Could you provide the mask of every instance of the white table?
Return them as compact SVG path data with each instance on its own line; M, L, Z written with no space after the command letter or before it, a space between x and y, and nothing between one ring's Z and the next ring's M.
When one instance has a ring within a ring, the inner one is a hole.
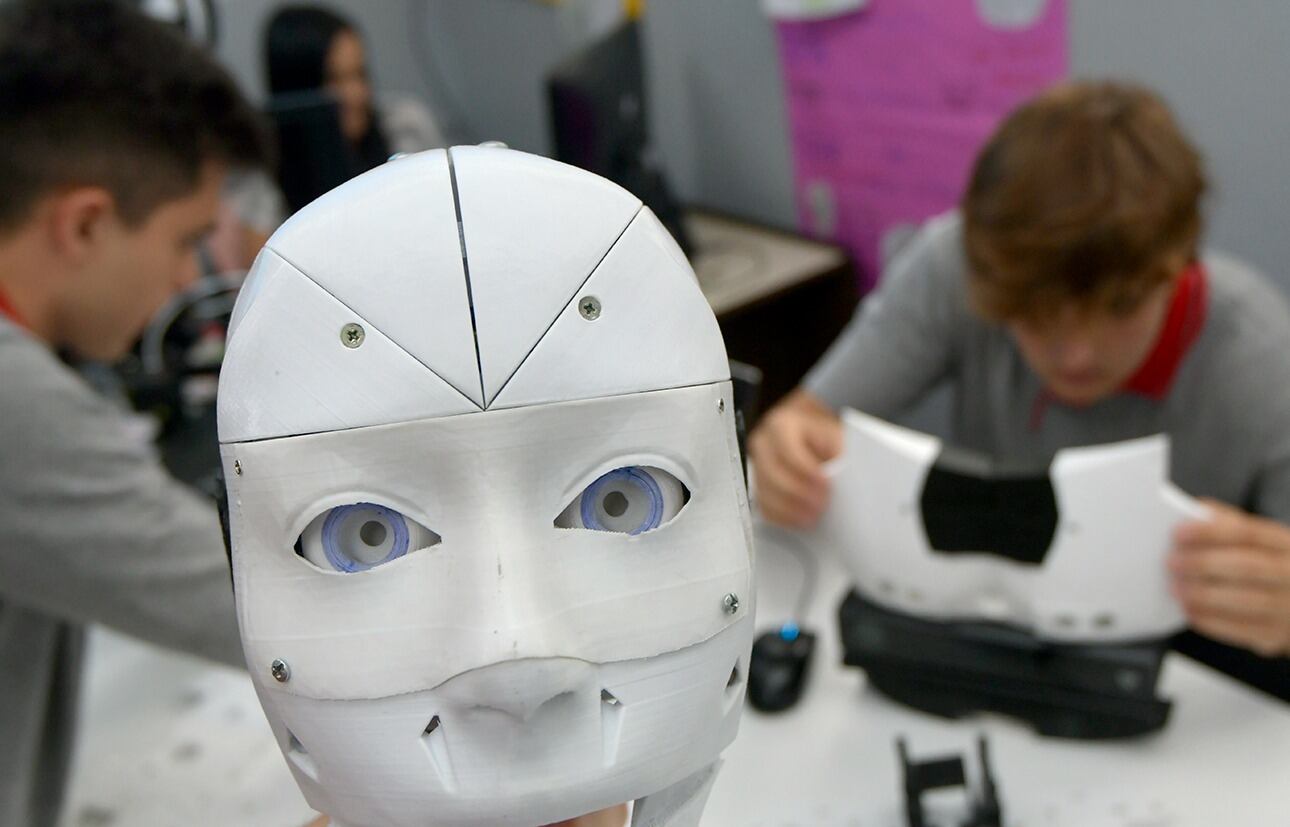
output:
M76 754L61 827L302 827L316 816L301 795L275 743L246 673L161 649L96 628L91 635Z
M992 718L950 722L904 708L865 686L861 670L842 666L835 611L849 586L838 562L822 560L817 598L808 615L808 626L819 634L809 687L798 707L771 717L746 708L738 739L729 750L705 812L704 827L904 827L903 795L894 738L905 734L914 761L949 753L964 755L970 773L976 767L975 738L981 731L989 736L992 764L1008 827L1213 827L1290 824L1290 707L1180 656L1169 654L1162 679L1162 693L1175 701L1170 722L1161 733L1133 741L1084 743L1043 738L1008 720ZM790 616L800 577L798 560L770 542L762 542L758 557L758 628L772 628Z
M746 709L739 738L728 751L703 820L706 827L905 827L894 737L905 734L915 761L948 752L968 755L969 772L975 765L974 740L978 731L989 734L994 769L1009 827L1277 827L1290 823L1290 708L1174 654L1167 660L1162 690L1176 701L1169 726L1157 736L1117 743L1081 743L1040 738L1024 728L1001 719L948 722L902 708L865 687L861 671L842 666L834 612L847 587L839 564L824 560L817 598L807 620L819 636L809 690L797 708L772 717ZM312 818L277 749L246 675L98 631L92 639L80 743L63 827L300 827ZM766 542L759 551L759 627L768 628L788 617L800 577L797 559Z

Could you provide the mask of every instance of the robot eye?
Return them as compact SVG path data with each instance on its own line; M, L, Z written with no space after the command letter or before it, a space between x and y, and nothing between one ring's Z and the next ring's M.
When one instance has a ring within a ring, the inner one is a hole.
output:
M308 561L321 569L350 573L365 571L390 562L407 554L440 543L439 535L388 507L371 503L357 503L333 508L317 517L306 527L297 544L297 552Z
M578 528L635 535L657 528L677 515L688 500L689 492L674 475L657 467L631 466L611 470L594 481L557 516L554 525L560 528Z

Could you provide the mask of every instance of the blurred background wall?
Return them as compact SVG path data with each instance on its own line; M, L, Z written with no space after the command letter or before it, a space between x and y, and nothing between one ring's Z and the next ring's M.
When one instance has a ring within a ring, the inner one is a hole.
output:
M1141 81L1164 93L1209 160L1215 189L1211 203L1210 242L1254 262L1290 291L1290 231L1290 161L1283 157L1290 135L1290 3L1261 0L1137 0L1131 3L1070 0L1072 71L1078 75L1115 75ZM792 174L780 72L772 25L755 0L649 0L643 17L652 131L658 155L681 198L787 229L796 225L792 196ZM527 0L330 0L330 5L360 21L370 44L377 87L419 95L431 105L447 133L458 141L501 140L518 149L546 154L551 140L543 76L558 60L612 26L622 12L619 0L570 0L557 4ZM220 54L253 94L263 94L260 40L264 20L281 0L216 0L221 14Z

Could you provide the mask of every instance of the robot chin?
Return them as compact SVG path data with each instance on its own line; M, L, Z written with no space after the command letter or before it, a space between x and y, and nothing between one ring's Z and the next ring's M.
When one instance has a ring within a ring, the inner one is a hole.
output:
M746 617L704 642L649 658L601 664L566 658L521 659L468 671L426 691L380 699L324 701L281 695L266 700L279 714L275 726L287 760L311 805L344 824L425 825L524 827L555 822L669 789L702 771L735 737L744 690L753 618Z

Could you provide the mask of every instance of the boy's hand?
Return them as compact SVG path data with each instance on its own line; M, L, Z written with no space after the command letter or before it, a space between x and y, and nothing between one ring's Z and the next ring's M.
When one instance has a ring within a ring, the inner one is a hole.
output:
M817 522L828 504L830 485L822 466L841 452L843 445L843 431L839 418L819 400L805 391L796 390L767 413L750 437L749 446L753 466L755 495L761 513L769 522L792 528L809 528Z
M1213 515L1211 520L1189 522L1175 531L1175 547L1169 560L1174 589L1194 629L1213 638L1252 650L1266 657L1290 655L1290 528L1276 521L1258 517L1217 501L1205 500Z

